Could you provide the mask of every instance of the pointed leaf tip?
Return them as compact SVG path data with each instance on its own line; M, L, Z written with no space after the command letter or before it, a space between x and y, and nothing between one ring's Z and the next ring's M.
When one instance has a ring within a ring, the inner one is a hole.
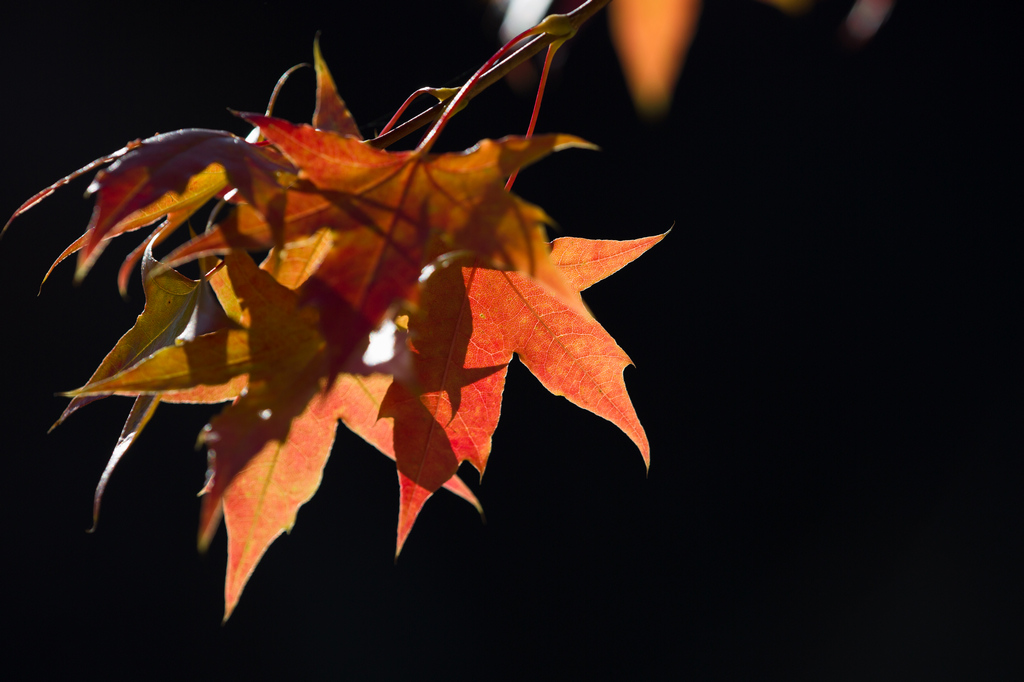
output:
M97 175L89 189L96 192L96 204L87 230L88 238L78 253L77 281L84 277L103 249L108 239L135 226L154 222L172 210L195 210L229 183L248 202L261 211L270 210L284 189L278 184L278 174L290 174L294 169L271 150L265 150L225 131L201 129L184 129L154 136L139 143ZM213 177L203 178L204 174L213 172Z
M313 126L318 129L326 130L353 137L362 140L362 136L354 119L347 106L338 93L334 80L321 53L320 44L320 33L318 32L314 41L314 66L316 73L317 84L316 105L312 121Z
M0 239L16 218L48 197L61 187L96 168L116 159L141 145L141 140L137 139L130 142L124 147L106 156L96 159L88 164L66 176L29 198L11 215L0 232Z

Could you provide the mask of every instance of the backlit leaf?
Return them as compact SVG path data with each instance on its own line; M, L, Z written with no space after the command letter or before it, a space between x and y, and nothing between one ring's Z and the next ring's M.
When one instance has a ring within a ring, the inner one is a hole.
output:
M266 550L281 533L292 530L299 507L313 496L320 484L323 468L331 451L339 418L390 457L391 423L387 420L378 420L379 402L392 379L384 375L361 377L342 375L330 390L312 399L303 413L294 419L286 442L269 442L234 478L223 497L223 510L228 539L228 561L225 588L225 620L230 616L248 579ZM483 512L473 494L457 476L444 485Z
M399 384L392 384L383 402L380 415L394 419L394 446L400 478L399 552L425 500L466 460L483 473L490 453L492 435L498 421L507 364L515 353L548 390L618 425L638 446L645 462L649 464L649 444L626 393L621 373L630 360L604 329L588 315L581 314L525 275L473 266L449 267L428 279L423 296L423 312L410 318L418 381L423 390L418 397ZM626 242L594 241L563 237L553 243L552 260L577 292L619 270L661 240L664 235Z
M200 334L227 326L229 322L215 301L209 288L204 282L191 280L172 270L158 270L151 252L156 239L150 239L142 256L142 267L146 304L136 323L117 343L90 378L90 384L102 381L142 361L152 354L181 340L189 340ZM97 523L103 493L113 470L152 417L160 401L159 394L140 395L134 403L117 443L97 486L94 497L93 528ZM102 398L104 393L74 397L54 426L58 425L72 413L90 402Z
M219 327L226 327L226 322L210 290L199 281L192 280L173 270L156 268L151 249L153 244L149 242L142 260L142 268L146 303L134 326L121 338L89 379L86 385L95 385L129 369L160 350L174 345L175 341L195 334L196 330L201 334ZM54 427L78 409L106 394L94 393L74 397Z
M160 213L144 210L170 193L172 202L192 199L186 194L191 179L215 164L222 169L231 184L248 202L268 213L281 194L275 173L291 171L289 167L263 150L229 133L214 130L188 129L159 135L146 139L98 174L89 187L89 192L97 195L96 204L84 243L79 251L76 279L83 278L100 253L106 237L124 220L141 210L148 221L158 219Z

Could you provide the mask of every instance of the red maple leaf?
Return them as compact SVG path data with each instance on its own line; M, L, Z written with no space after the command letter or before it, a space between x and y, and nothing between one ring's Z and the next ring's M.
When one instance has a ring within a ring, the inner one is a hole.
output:
M397 553L403 544L424 501L467 460L482 474L491 450L491 437L498 421L507 365L514 352L548 390L615 423L633 440L648 463L649 445L623 385L622 371L631 361L592 317L552 295L528 276L471 265L446 268L432 275L424 289L421 309L410 318L409 328L414 350L418 395L399 383L393 383L384 399L380 416L394 418L395 446L401 489ZM661 240L663 236L623 242L562 238L553 243L552 260L577 292L618 270Z

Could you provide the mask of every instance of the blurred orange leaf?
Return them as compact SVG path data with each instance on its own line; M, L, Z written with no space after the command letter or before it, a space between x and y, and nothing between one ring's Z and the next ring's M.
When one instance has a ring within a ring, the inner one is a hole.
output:
M674 90L696 31L701 10L701 0L617 0L609 5L609 24L612 40L618 54L635 107L643 119L654 120L662 118L670 107Z

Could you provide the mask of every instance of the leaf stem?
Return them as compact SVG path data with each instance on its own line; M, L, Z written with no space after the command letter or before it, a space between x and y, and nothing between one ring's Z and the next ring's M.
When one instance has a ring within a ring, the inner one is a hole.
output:
M410 95L380 132L378 138L388 133L397 123L401 116L412 102L420 96L424 94L430 94L436 97L442 104L458 91L453 88L440 88L424 87L415 91Z
M526 30L510 40L485 62L459 90L457 94L446 105L442 114L416 147L417 153L427 153L441 133L448 122L466 104L462 101L467 100L467 96L473 89L482 75L519 42L533 35L537 35L541 30L539 25ZM552 17L548 16L542 23L546 22Z
M284 72L275 85L266 108L266 116L271 116L277 99L281 90L286 82L292 74L302 68L311 67L310 63L301 63L293 66Z
M555 42L550 45L547 53L541 75L534 106L527 132L525 137L528 139L532 138L537 122L551 63L555 52L564 43L564 39ZM516 168L509 177L505 186L505 191L510 191L518 175L520 169Z
M515 68L557 41L565 39L566 35L546 33L535 35L518 49L498 61L520 38L515 39L506 45L493 57L467 82L456 97L463 102L455 102L449 99L438 103L402 124L367 142L370 146L380 149L384 149L430 123L439 120L449 107L456 113L456 107L463 106L475 96L500 80ZM552 15L566 18L573 33L606 5L611 0L588 0L583 5L565 15ZM438 131L433 134L432 139L436 138Z

